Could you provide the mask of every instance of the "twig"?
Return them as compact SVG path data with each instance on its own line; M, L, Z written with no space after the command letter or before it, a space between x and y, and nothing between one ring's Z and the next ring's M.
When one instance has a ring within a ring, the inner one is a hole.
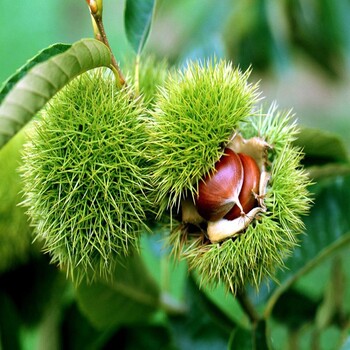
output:
M301 268L289 278L282 284L277 287L269 299L265 308L264 315L265 319L269 318L276 303L280 296L298 280L298 279L306 274L325 260L330 257L333 253L342 248L350 244L350 232L347 233L317 254L314 258L310 260Z
M245 311L249 318L251 323L254 325L258 323L261 318L248 297L248 296L245 290L241 290L237 292L236 297L240 304L243 310Z
M137 97L139 94L139 82L140 60L140 55L138 54L136 55L135 70L135 91Z
M111 67L118 77L120 86L126 86L126 81L114 56L105 31L102 18L102 0L99 4L93 0L86 0L87 4L88 4L93 21L95 34L96 39L104 43L109 49L111 53L112 67Z

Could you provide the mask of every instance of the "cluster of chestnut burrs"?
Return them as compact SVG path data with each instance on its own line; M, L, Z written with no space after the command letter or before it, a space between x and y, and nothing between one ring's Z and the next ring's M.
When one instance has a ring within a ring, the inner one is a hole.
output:
M201 232L213 243L221 242L242 233L248 226L261 212L266 211L264 200L270 175L267 170L267 152L270 147L263 139L256 137L245 139L237 132L225 148L222 156L215 164L215 168L200 181L198 185L197 197L193 200L188 198L182 202L182 223L194 225L201 228Z

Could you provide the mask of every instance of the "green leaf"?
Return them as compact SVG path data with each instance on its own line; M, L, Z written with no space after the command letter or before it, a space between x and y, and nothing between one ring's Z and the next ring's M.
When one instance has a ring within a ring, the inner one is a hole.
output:
M155 3L155 0L126 0L125 11L124 15L125 23L125 27L127 38L135 52L139 55L141 53L149 35L152 21Z
M232 350L236 349L245 350L266 350L270 349L270 346L267 337L266 321L262 320L255 325L252 330L250 330L243 328L238 328L232 333L228 347L228 349Z
M343 267L341 257L334 258L332 269L330 274L330 278L324 292L324 296L323 301L321 305L318 310L316 317L316 325L317 329L320 333L328 327L335 319L337 312L341 314L343 313L342 310L343 298L345 293L346 279L346 275Z
M23 144L25 141L25 133L20 131L0 152L0 199L0 270L0 274L28 261L35 247L32 243L33 239L32 234L32 228L29 223L26 213L26 209L18 205L23 199L21 192L23 184L17 168L22 164L21 153Z
M292 288L287 291L279 298L273 311L273 316L280 324L284 323L291 329L296 330L306 324L313 321L315 317L320 301L315 301L298 291Z
M232 332L228 346L229 350L239 349L246 350L250 350L254 349L252 332L251 330L239 327L240 328L238 328Z
M75 301L64 309L64 313L62 317L62 339L64 339L64 348L73 350L82 349L102 349L113 333L113 330L107 330L99 331L95 329L89 321L80 311Z
M350 350L350 334L348 337L341 348L341 350Z
M229 340L230 334L236 325L213 303L208 299L204 293L199 290L195 282L191 277L188 281L186 293L187 314L170 318L170 322L176 349L186 350L190 350L194 349L198 350L215 349L225 349Z
M322 130L313 128L304 127L300 129L300 133L294 143L298 146L302 148L305 155L303 162L306 166L310 177L315 181L320 179L337 175L341 175L345 176L350 174L350 160L347 148L343 141L337 134Z
M146 234L141 236L141 256L145 265L162 290L164 294L169 296L175 300L179 301L183 299L186 281L188 274L187 264L184 261L180 262L169 256L168 252L164 248L164 234L165 236L164 228L156 226L152 228L153 235Z
M21 349L20 342L20 319L16 309L11 300L9 296L0 291L0 335L1 333L0 342L0 349L8 349L19 350Z
M350 176L345 177L336 177L322 181L313 188L315 195L315 204L311 210L310 215L304 219L307 234L303 236L298 248L294 252L293 256L286 261L286 269L280 272L278 276L281 285L274 290L268 302L265 312L265 317L269 315L278 299L289 288L300 278L332 256L336 252L345 247L350 247L350 218L349 214L350 200Z
M69 49L73 45L67 44L58 43L44 49L31 59L27 62L21 67L11 76L3 83L0 89L0 105L5 97L18 81L24 77L28 72L32 68L36 65L43 62L56 55L64 52Z
M306 312L297 305L302 305L306 310L310 308L312 304L319 305L313 317L315 319L314 326L314 334L323 335L327 328L336 328L340 332L346 328L346 319L350 309L349 298L350 288L350 271L344 267L349 266L349 249L343 249L341 253L336 254L334 258L329 259L296 282L292 289L307 298L304 302L294 299L287 302L289 291L283 294L277 303L274 309L274 316L277 311L281 316L278 321L289 324L290 312L293 316L295 321L294 324L301 330L306 323L310 324L311 319L302 315ZM289 313L285 313L283 309L289 308L283 305L283 298L285 303L294 304L294 310L290 307ZM339 342L339 337L335 342Z
M255 325L253 332L254 345L254 349L265 350L266 348L266 350L271 348L269 342L267 335L267 325L265 321L266 320L260 320L257 325Z
M250 322L248 317L240 305L237 299L232 294L227 292L227 287L223 284L218 284L215 288L211 288L205 285L201 285L200 289L200 293L204 294L208 300L208 303L213 303L225 316L223 320L228 317L232 322L243 328L246 328L250 326ZM194 274L193 276L199 286L200 283L200 277Z
M341 78L345 60L343 53L343 49L345 42L346 23L348 23L348 18L347 13L349 7L345 5L345 2L340 1L324 0L316 2L307 7L302 0L296 1L288 1L286 8L286 17L285 28L289 33L288 37L291 42L294 50L301 50L305 56L309 58L313 64L317 66L334 78Z
M330 163L332 164L327 164L319 166L312 166L307 168L307 171L309 176L312 180L313 181L317 181L323 178L332 177L336 174L338 176L343 176L350 175L350 163L348 164Z
M171 350L177 350L173 345L173 341L171 337L170 331L166 325L152 324L138 324L120 328L116 334L114 334L110 341L105 344L104 345L103 349L110 349L121 348L115 344L123 343L122 349L135 350L148 350L152 349ZM102 347L97 348L101 349Z
M56 267L50 264L46 255L40 254L25 264L17 267L0 275L0 282L1 290L10 296L17 310L22 323L30 328L40 323L43 318L52 305L53 298L58 305L57 300L62 297L66 280L61 278L62 276L58 271Z
M116 267L114 281L107 282L101 280L90 285L83 282L77 289L77 300L80 308L93 325L100 329L104 329L121 325L130 324L140 322L145 322L159 306L159 291L157 286L146 270L139 255L127 258L125 263Z
M215 321L227 330L227 332L231 332L233 328L236 328L236 323L224 312L221 309L217 304L213 302L203 290L199 289L199 286L197 285L193 276L190 276L188 286L189 291L194 299L209 316Z
M292 256L287 262L288 271L284 271L283 278L285 279L296 271L302 268L313 259L317 257L323 250L329 248L338 241L343 240L344 245L349 244L347 239L350 234L350 218L349 214L350 202L350 176L338 177L323 181L314 186L312 190L315 192L314 204L309 215L303 219L306 226L306 235L303 235L300 245Z
M349 155L346 147L344 143L338 135L327 131L313 128L304 127L300 129L300 133L294 144L302 148L305 154L305 161L306 165L317 165L331 163L343 163L349 161Z
M277 37L273 30L269 16L269 7L267 1L256 1L253 6L249 1L242 1L236 4L236 10L232 12L225 30L225 35L224 39L226 43L229 55L239 62L243 70L248 69L250 66L254 67L254 71L260 71L267 70L273 63L276 58L279 48L276 41ZM235 35L232 35L232 28L235 28ZM245 15L241 16L243 12Z
M26 73L26 74L7 94L0 106L0 148L7 142L65 85L77 76L91 69L103 66L108 67L111 65L111 54L109 49L102 43L94 39L84 39L74 44L64 52L52 57L46 61L36 65Z

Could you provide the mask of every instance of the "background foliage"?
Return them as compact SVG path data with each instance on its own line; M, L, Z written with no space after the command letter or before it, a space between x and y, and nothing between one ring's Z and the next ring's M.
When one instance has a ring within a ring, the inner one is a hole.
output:
M30 232L22 211L17 209L19 182L15 167L20 161L8 161L21 149L21 133L2 149L0 155L0 247L19 247L0 256L0 349L51 349L112 348L117 344L120 349L301 349L350 349L350 274L347 268L349 261L350 230L349 211L350 205L349 138L350 118L349 113L350 69L350 6L347 0L298 1L246 0L201 1L201 7L196 0L175 1L158 1L151 34L145 49L160 58L167 57L171 64L183 64L188 58L224 57L243 67L253 66L253 81L262 80L261 85L268 103L276 98L281 107L294 107L300 124L321 130L304 129L298 142L306 152L305 163L316 182L312 188L315 204L305 222L307 233L291 258L286 263L289 269L279 272L280 285L267 281L258 292L248 288L248 294L259 315L259 321L252 326L242 302L230 295L220 285L216 290L198 289L196 274L188 275L185 264L174 264L162 247L162 232L142 239L142 255L117 272L122 282L108 285L100 283L75 289L56 268L48 263L48 257L38 254L38 247L28 244ZM85 1L55 2L14 2L4 0L0 14L2 29L0 33L0 82L4 80L40 50L56 42L72 43L93 34ZM126 62L134 57L133 46L128 44L123 15L124 1L105 1L105 24L112 47L118 59Z

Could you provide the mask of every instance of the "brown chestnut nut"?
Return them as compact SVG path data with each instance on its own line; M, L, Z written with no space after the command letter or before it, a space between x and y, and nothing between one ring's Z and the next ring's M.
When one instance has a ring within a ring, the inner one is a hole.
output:
M240 158L235 152L228 148L226 148L223 155L215 165L215 169L199 182L198 189L198 195L195 202L198 213L205 219L208 221L215 221L224 217L238 201L238 197L243 184L243 167Z
M241 161L243 167L244 175L243 180L243 184L239 196L239 201L242 207L241 209L237 204L223 217L228 220L233 220L242 215L249 213L253 208L257 206L257 201L256 197L259 192L260 172L257 164L253 158L248 155L240 153L238 155Z

